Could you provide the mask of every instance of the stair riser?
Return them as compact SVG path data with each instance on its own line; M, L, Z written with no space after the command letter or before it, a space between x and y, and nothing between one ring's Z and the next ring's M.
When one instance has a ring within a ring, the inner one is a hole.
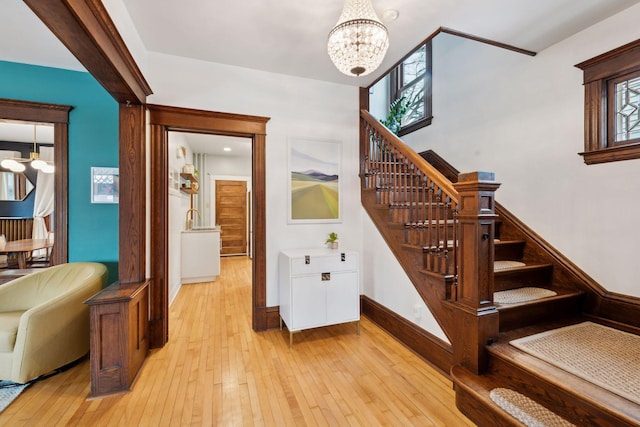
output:
M522 260L524 250L525 242L513 242L515 243L503 244L495 244L495 254L494 256L496 261L503 260Z
M526 287L530 286L535 287L541 287L546 288L550 287L550 282L552 274L552 268L540 268L542 269L528 270L512 270L502 271L497 274L494 274L494 292L512 289Z
M461 387L455 387L456 406L462 413L479 426L512 427L522 427L522 424L505 412L501 411L490 411L481 403L477 401L475 397L465 389Z
M545 321L550 321L573 315L579 314L581 310L581 306L582 296L575 296L557 300L527 304L521 306L509 308L499 308L500 330L502 332L536 324Z

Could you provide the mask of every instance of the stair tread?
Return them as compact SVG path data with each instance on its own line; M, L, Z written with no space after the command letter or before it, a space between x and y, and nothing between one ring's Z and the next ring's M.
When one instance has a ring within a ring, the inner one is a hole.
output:
M579 317L572 317L553 322L534 325L510 331L500 333L497 342L487 348L492 357L500 358L507 363L517 366L521 369L543 379L563 392L578 397L605 412L612 412L632 423L640 423L640 406L620 396L538 358L520 350L509 344L509 341L526 336L552 329L582 322L587 319Z
M547 303L551 301L556 301L564 299L579 297L585 293L583 291L563 288L545 287L539 287L544 289L548 289L556 292L557 294L553 296L550 296L534 300L517 303L509 304L496 304L496 308L501 311L520 308L525 306L529 307L533 305ZM514 289L520 289L518 288L511 288Z

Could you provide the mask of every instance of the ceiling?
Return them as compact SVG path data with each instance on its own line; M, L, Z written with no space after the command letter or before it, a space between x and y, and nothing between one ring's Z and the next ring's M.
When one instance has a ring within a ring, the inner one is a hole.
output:
M189 133L181 133L194 153L206 153L214 156L231 157L252 157L252 142L250 138L223 136ZM229 148L229 151L225 151L224 148Z
M351 85L368 86L380 72L357 78L343 75L333 66L326 52L327 34L336 23L341 12L343 0L300 0L276 1L254 0L215 1L191 0L104 0L106 7L121 2L125 6L146 49L150 51ZM385 10L396 9L400 15L394 22L386 22L390 36L390 47L380 70L386 70L434 31L441 26L535 51L540 51L640 1L632 0L371 0L380 17ZM84 69L21 0L1 0L0 5L0 59L77 70Z
M146 48L151 51L333 82L367 87L378 75L375 71L371 75L358 78L342 75L333 65L327 54L327 34L337 22L343 6L343 0L297 0L291 1L237 0L230 2L191 0L126 0L124 3ZM387 56L381 67L381 71L389 68L436 29L442 26L535 51L539 51L639 1L632 0L371 0L379 16L387 9L396 9L400 16L394 21L385 23L389 30L390 44Z
M640 1L632 0L371 0L380 17L388 9L396 9L400 16L394 21L385 23L389 31L390 45L387 55L379 70L367 76L357 78L343 75L333 66L326 52L327 35L337 21L342 9L343 0L297 0L281 1L249 0L219 1L187 0L103 0L107 8L116 4L124 5L145 48L150 51L349 85L367 86L383 71L390 67L430 34L441 26L534 51L540 51ZM50 32L21 0L1 0L0 5L0 59L4 60L76 70L85 69Z
M45 124L25 122L5 121L0 120L0 141L21 142L31 144L34 142L34 126L36 127L35 134L35 139L37 143L41 143L54 144L54 128L52 124Z

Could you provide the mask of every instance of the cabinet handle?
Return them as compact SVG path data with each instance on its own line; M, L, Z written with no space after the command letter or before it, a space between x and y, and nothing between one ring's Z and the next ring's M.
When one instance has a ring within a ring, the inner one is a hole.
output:
M324 281L330 281L331 279L331 273L329 272L325 273L321 273L321 280Z
M309 255L305 255L305 264L310 264L310 257Z
M346 255L345 253L341 253L341 260L342 262L346 261Z

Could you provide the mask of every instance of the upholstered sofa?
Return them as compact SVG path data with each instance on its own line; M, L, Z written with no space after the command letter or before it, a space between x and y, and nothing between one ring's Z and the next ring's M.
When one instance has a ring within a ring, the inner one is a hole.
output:
M102 263L78 262L54 266L11 281L0 286L0 380L6 380L18 383L23 383L77 360L89 351L89 309L83 302L100 291L106 285L107 269Z

